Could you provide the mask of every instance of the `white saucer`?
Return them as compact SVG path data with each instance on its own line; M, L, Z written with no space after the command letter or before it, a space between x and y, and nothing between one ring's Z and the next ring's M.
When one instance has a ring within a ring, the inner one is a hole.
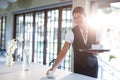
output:
M46 75L47 78L55 78L55 75Z
M43 77L39 80L57 80L56 77Z

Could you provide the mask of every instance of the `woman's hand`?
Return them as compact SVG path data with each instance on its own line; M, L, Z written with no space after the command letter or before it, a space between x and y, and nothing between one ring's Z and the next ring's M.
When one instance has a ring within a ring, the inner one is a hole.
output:
M103 53L105 51L101 51L98 50L94 51L87 51L85 52L92 53L94 55L98 55L99 53Z
M49 73L49 71L55 71L53 70L55 69L51 68L47 71L46 75L50 74Z

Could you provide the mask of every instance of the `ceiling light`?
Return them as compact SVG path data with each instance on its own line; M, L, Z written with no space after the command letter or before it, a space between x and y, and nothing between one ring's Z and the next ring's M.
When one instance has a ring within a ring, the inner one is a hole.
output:
M8 1L4 0L0 0L0 8L2 9L6 9L7 8L9 4Z

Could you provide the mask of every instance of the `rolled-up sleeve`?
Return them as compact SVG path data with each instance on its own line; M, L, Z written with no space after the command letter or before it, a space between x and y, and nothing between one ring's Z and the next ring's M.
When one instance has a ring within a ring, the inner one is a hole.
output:
M73 43L74 37L73 33L70 29L66 34L65 37L65 41L71 43Z

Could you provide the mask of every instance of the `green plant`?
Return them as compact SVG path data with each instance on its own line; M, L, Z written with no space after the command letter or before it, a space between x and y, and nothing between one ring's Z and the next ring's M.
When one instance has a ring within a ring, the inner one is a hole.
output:
M110 55L109 56L109 63L112 59L116 59L116 56L112 54Z

